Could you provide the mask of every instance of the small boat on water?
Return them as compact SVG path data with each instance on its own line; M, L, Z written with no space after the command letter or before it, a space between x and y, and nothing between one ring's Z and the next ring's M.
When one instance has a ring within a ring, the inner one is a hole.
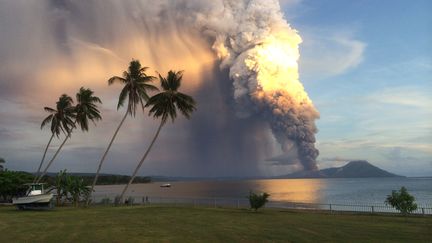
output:
M28 209L49 209L53 208L52 197L53 199L53 194L45 191L44 188L44 183L30 183L28 184L24 184L29 186L29 188L26 194L26 196L15 198L13 198L13 205L17 206L17 208L21 210Z
M165 187L166 188L171 187L171 184L170 183L167 183L163 184L159 187Z

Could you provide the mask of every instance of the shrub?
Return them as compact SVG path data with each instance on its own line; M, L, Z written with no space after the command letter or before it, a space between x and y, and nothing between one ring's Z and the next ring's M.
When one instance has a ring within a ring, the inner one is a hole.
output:
M270 196L268 193L256 194L252 192L250 192L248 199L249 199L250 207L256 211L260 208L264 206L268 201L268 197Z
M111 199L108 197L104 197L106 198L102 198L101 202L104 206L105 205L111 204Z
M405 187L401 187L400 191L393 190L391 195L388 195L385 201L386 205L390 205L398 210L402 213L404 214L408 214L417 209L417 205L418 204L414 203L415 199L414 196L410 195Z
M61 206L59 205L64 204L64 200L66 200L68 192L67 184L69 175L67 174L66 169L60 171L55 178L54 185L55 183L56 193L56 202L57 206Z
M12 198L16 196L21 196L25 195L28 188L29 187L23 184L32 182L33 178L31 174L24 172L13 171L5 170L0 173L0 201L8 202L12 202Z
M125 202L126 205L133 205L134 203L134 199L135 201L134 197L131 196L127 198Z
M114 205L116 206L120 206L122 204L120 195L117 195L114 199Z

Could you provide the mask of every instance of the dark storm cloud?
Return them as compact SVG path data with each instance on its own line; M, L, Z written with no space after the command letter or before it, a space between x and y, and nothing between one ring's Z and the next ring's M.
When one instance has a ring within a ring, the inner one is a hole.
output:
M215 75L210 79L216 79L206 81L196 94L196 98L198 102L198 110L194 115L188 127L192 136L188 142L190 151L190 159L193 164L192 168L210 175L226 174L227 175L256 175L260 174L260 164L271 152L271 145L268 140L271 136L267 124L259 118L252 117L241 119L236 116L234 107L233 90L227 72L222 72L215 70Z
M298 158L298 153L297 155L296 151L290 151L292 152L282 154L274 157L268 158L266 161L270 162L270 164L275 165L294 165L300 163L299 159Z

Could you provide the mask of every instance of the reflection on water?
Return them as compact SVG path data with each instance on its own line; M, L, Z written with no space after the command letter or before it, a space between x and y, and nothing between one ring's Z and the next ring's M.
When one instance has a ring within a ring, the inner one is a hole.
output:
M248 196L249 191L260 192L266 192L270 194L270 199L274 201L288 201L318 203L321 197L320 192L326 185L326 181L314 179L274 179L270 180L243 180L221 181L200 181L178 182L172 182L172 187L168 188L159 187L164 183L135 184L130 187L127 195L134 196L164 197L183 198L244 198ZM120 193L124 185L112 185L110 186L97 186L95 196L112 196Z
M282 179L278 180L262 180L256 181L261 188L261 191L268 192L271 196L271 200L280 201L302 202L313 203L319 203L321 196L321 190L325 188L326 182L322 180L310 179Z

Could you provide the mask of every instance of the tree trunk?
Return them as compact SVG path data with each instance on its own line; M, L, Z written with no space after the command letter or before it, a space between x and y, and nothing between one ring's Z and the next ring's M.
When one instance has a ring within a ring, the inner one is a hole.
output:
M54 133L52 133L52 135L45 149L42 159L35 175L35 177L33 181L33 184L39 176L40 171L42 167L44 160L46 156L47 151L54 136Z
M60 206L61 198L61 192L58 188L57 190L56 203L57 206Z
M73 196L73 201L74 207L77 207L78 206L79 196L78 195L80 194L73 194L72 198Z
M51 165L55 159L66 142L71 135L71 133L69 133L63 141L59 148L57 150L53 157L51 159L41 175L40 176L36 181L36 183L39 183L41 179L42 179L44 175L45 176L48 170L48 169Z
M94 190L95 185L96 185L99 174L105 159L116 137L119 130L123 124L128 114L128 111L126 111L126 112L120 123L115 132L109 144L100 161L98 167L95 177L93 181L89 196L88 197L86 203L88 206L90 201L91 195Z
M161 129L165 123L163 120L162 120L154 137L152 141L144 155L139 163L135 169L135 170L128 183L123 190L120 197L120 203L123 203L123 198L128 188L132 183L135 178L137 173L145 160L148 154L156 140L161 130Z

